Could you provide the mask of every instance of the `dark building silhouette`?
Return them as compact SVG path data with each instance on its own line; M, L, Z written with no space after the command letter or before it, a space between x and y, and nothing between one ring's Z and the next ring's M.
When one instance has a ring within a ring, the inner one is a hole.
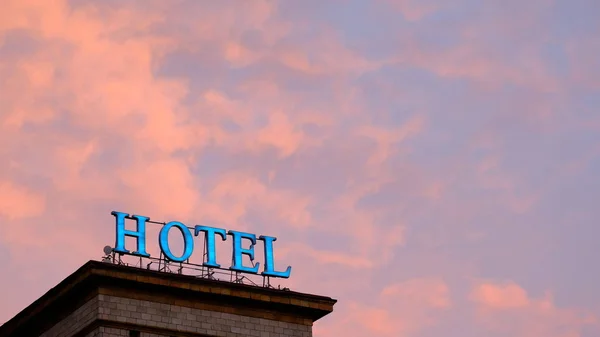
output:
M208 279L185 275L161 272L103 262L90 261L0 327L0 337L81 337L112 336L138 337L247 336L267 337L312 336L312 326L315 321L332 312L336 300L326 297L295 292Z

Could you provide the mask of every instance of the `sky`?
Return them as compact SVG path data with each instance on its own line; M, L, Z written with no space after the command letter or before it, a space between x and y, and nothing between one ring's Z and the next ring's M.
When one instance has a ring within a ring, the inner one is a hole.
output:
M175 1L4 0L0 14L0 280L0 323L8 320L87 261L101 259L103 247L116 239L112 210L145 215L156 221L172 220L274 236L276 268L293 267L291 277L280 283L297 291L329 296L338 300L334 312L314 324L314 336L600 337L600 206L600 2L595 0L431 0Z

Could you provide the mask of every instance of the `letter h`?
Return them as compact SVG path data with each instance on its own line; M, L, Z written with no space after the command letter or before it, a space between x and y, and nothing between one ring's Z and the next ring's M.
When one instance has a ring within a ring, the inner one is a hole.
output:
M114 251L118 253L129 254L130 252L125 249L125 236L134 237L137 239L137 250L131 254L139 256L148 257L151 255L146 252L146 222L150 218L145 216L135 215L131 215L132 218L136 219L136 231L128 230L125 229L125 219L130 215L126 213L114 211L110 213L116 217L116 242Z

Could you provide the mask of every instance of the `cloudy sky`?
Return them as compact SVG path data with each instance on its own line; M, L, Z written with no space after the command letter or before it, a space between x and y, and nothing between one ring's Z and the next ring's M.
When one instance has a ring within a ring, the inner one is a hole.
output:
M292 278L281 283L295 290L338 298L334 313L316 323L314 336L585 337L600 336L600 110L600 2L595 0L427 0L177 1L5 0L0 11L0 293L0 322L6 321L85 262L101 258L103 246L114 243L114 210L146 215L157 221L175 220L276 236L276 266L293 265Z

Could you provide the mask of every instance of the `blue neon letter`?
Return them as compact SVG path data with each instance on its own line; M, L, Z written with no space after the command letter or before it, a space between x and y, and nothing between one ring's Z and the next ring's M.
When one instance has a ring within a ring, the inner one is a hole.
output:
M211 267L219 268L220 266L216 261L215 234L219 234L224 242L226 239L226 230L224 229L210 227L204 226L195 226L195 237L201 231L205 233L205 242L207 249L207 261L202 263L203 265Z
M284 278L289 278L291 271L291 266L288 266L285 272L275 271L274 265L273 242L277 240L275 237L264 236L260 236L258 239L264 241L264 248L265 264L264 271L260 274L267 276L279 277Z
M175 221L171 221L163 226L159 234L159 244L162 251L165 256L170 260L176 262L183 262L187 260L191 255L193 251L194 245L193 238L188 228L183 224L179 222ZM177 257L173 255L170 249L168 240L168 236L169 230L173 227L179 229L184 239L184 251L182 257Z
M233 239L233 264L229 269L236 271L252 273L257 273L260 265L258 262L252 267L247 267L243 266L242 256L247 254L252 262L254 259L254 246L256 243L256 236L253 234L241 232L230 230L227 234L232 235ZM242 244L241 243L243 237L251 241L250 247L247 249L242 248Z
M114 252L126 254L131 253L125 249L125 236L128 236L137 238L137 250L131 254L145 257L149 257L151 255L146 252L146 233L145 228L146 222L150 218L143 216L135 215L131 216L136 219L136 231L125 230L125 218L129 216L129 214L121 212L112 211L111 214L116 217L116 240Z

